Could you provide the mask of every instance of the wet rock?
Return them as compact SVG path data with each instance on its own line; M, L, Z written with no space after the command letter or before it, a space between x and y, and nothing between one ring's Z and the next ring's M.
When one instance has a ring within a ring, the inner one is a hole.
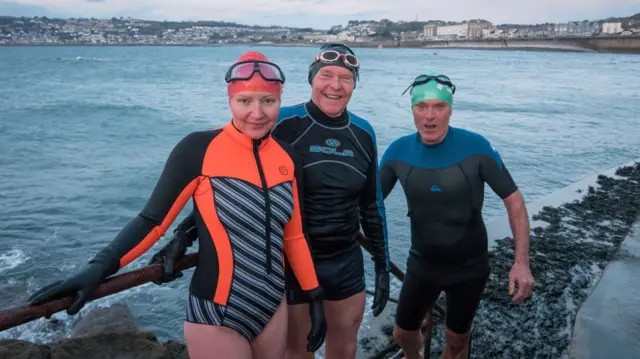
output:
M156 339L155 335L148 333L106 333L76 338L64 339L51 346L51 359L77 359L81 358L102 359L172 359L166 348Z
M40 345L20 340L9 339L7 340L0 340L0 359L50 359L50 351L48 346L44 345Z
M189 359L188 352L186 346L182 343L174 340L170 340L166 342L165 341L164 345L170 355L171 359Z
M562 358L566 357L577 312L597 282L606 266L616 255L622 242L627 236L640 215L640 163L617 170L616 175L623 178L598 176L598 188L592 186L581 200L566 204L556 208L546 207L533 218L549 223L543 228L538 228L531 234L531 270L536 282L532 297L521 305L513 305L508 294L508 275L513 262L515 249L512 238L500 239L491 254L492 273L475 321L473 331L473 358ZM431 358L438 358L434 351L441 351L445 340L441 325L435 332Z
M71 337L73 338L108 333L133 333L138 332L138 327L128 307L122 304L115 304L109 307L93 309L77 321L75 323L72 329Z
M163 344L157 339L156 334L140 331L127 305L116 304L108 308L97 308L90 311L74 324L71 337L46 344L37 344L19 340L0 340L0 359L189 359L188 353L184 344L171 340Z

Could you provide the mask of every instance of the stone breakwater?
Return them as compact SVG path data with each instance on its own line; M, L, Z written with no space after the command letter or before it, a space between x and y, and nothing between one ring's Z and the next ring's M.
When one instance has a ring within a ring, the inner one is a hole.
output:
M598 52L631 53L640 53L640 36L600 36L596 37L566 37L544 38L519 38L497 39L464 40L444 41L426 41L417 47L434 48L455 48L478 49L524 50L559 51ZM408 46L418 45L417 43L408 42L403 45Z
M406 41L396 42L391 41L381 42L363 42L349 43L350 46L359 47L386 47L444 49L468 49L491 50L521 50L544 51L602 52L619 53L640 54L640 35L632 35L628 36L571 37L535 38L480 39L468 40L449 40Z
M514 246L511 238L500 239L491 254L492 272L474 328L474 358L559 358L566 357L577 312L597 282L608 263L615 255L640 214L640 163L633 166L620 168L616 173L621 179L603 176L598 177L598 188L590 187L582 200L567 203L557 208L545 207L533 219L548 222L548 226L534 229L531 238L531 270L536 281L533 298L522 305L512 305L507 295L508 275L514 256Z
M497 240L490 253L492 271L472 329L473 340L471 357L480 359L551 358L567 358L577 312L593 289L607 265L616 255L622 242L627 236L640 215L640 162L630 166L620 167L615 173L615 177L598 176L597 186L589 186L581 199L555 207L545 207L533 216L534 220L545 225L532 228L531 239L531 270L536 282L532 297L520 305L512 304L508 292L508 275L514 259L514 246L512 238L508 237ZM391 303L386 310L387 315L376 328L371 330L361 341L361 346L366 352L364 357L369 357L389 343L388 337L391 333L395 305ZM445 343L442 319L436 316L432 334L431 358L438 359ZM446 304L442 295L438 303L444 308Z

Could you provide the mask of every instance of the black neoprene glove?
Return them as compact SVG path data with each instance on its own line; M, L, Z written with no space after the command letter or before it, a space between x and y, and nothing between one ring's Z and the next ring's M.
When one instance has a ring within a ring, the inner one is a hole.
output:
M321 347L325 339L327 329L323 303L323 292L320 286L317 288L306 292L306 293L310 299L309 306L311 321L311 330L308 335L307 352L315 352Z
M384 309L386 305L389 298L390 292L390 281L389 272L382 269L376 268L375 287L374 300L371 308L373 312L374 318L380 315Z
M89 300L105 278L115 273L119 270L119 260L108 248L99 253L84 267L77 273L63 280L52 283L40 289L30 296L27 301L34 305L38 305L48 301L74 295L76 296L76 301L66 310L67 314L72 315L77 314Z
M177 228L173 233L173 238L153 256L149 262L149 264L162 264L162 278L161 278L152 282L158 285L162 285L162 283L168 283L182 277L182 272L175 270L175 265L187 252L187 248L191 246L198 237L198 232L195 227L193 227L186 231L181 228Z

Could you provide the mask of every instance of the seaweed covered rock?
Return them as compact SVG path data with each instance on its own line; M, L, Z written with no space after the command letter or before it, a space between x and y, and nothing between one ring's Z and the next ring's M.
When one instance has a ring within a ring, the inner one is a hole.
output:
M75 323L72 330L71 337L74 338L99 334L112 333L134 333L138 331L137 323L135 321L132 314L127 306L122 304L115 304L107 308L96 308L92 310Z
M38 344L20 340L0 340L0 359L155 359L189 359L185 345L176 341L171 340L162 344L153 333L140 331L128 307L119 303L107 308L97 308L90 311L79 319L74 325L71 338L68 338L45 344Z
M512 237L499 240L491 254L492 273L487 285L473 328L473 358L560 358L567 354L574 324L578 310L592 290L607 265L614 257L640 215L640 162L632 166L621 167L615 173L618 178L598 176L597 187L591 186L581 199L555 208L547 207L534 216L534 220L545 221L547 226L534 228L531 235L530 263L535 282L534 291L531 298L520 305L512 304L508 292L508 275L514 259L515 249ZM441 325L434 329L433 351L440 351L445 343ZM432 358L438 357L433 353Z

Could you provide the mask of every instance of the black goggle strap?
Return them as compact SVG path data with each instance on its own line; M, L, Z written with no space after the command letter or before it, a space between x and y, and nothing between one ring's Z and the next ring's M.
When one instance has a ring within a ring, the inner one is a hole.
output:
M415 86L421 85L427 83L432 80L434 80L439 83L446 86L450 87L452 89L452 93L455 94L455 86L447 76L443 75L434 76L424 75L420 75L404 90L401 96L405 94L408 90Z
M339 47L348 51L350 54L355 56L355 54L352 49L343 43L337 42L333 43L328 43L321 46L319 50L321 52L327 50L334 50L331 48Z

